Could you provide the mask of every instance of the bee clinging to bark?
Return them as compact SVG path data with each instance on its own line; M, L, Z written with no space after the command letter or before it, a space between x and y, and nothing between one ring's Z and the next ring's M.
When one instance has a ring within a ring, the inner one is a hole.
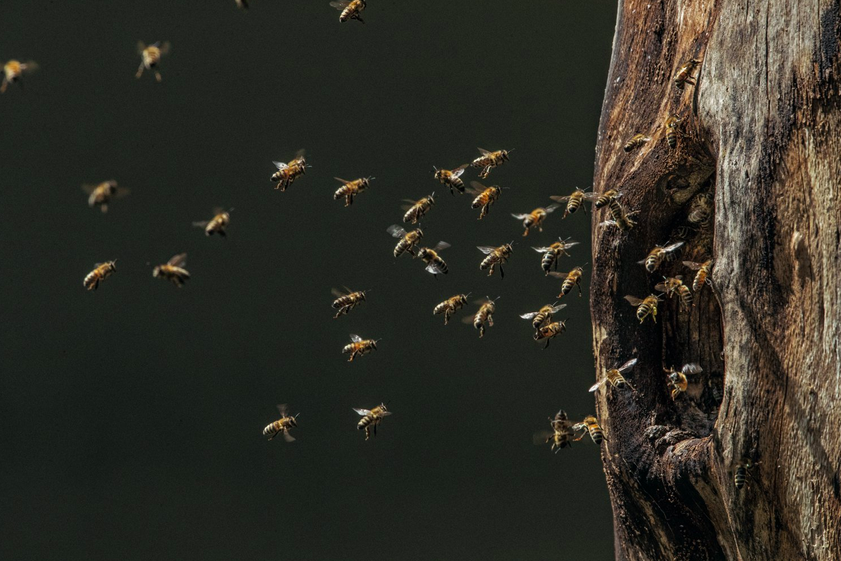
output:
M403 209L406 210L403 220L412 224L416 224L420 218L427 214L427 213L435 203L434 198L435 193L433 192L432 194L417 201L407 199L403 199L411 204L409 205L404 205Z
M671 114L665 122L666 134L666 139L670 148L674 149L677 145L678 138L684 134L679 130L679 126L682 121L681 117L675 114Z
M704 226L708 224L712 214L713 208L713 195L708 192L695 195L690 202L687 220L692 224L700 226Z
M579 207L586 212L586 208L583 206L585 201L591 202L596 198L594 194L576 187L576 189L572 194L564 196L550 196L551 199L560 203L567 203L563 217L564 219L569 215L577 211Z
M597 419L595 416L587 416L583 421L574 425L573 430L577 432L580 431L584 431L581 435L574 439L575 441L579 441L588 433L595 444L599 445L606 439Z
M641 299L628 295L624 298L632 305L637 307L636 316L640 321L640 323L643 323L644 319L650 315L655 324L656 323L657 307L660 300L658 296L652 294L643 299Z
M306 163L305 152L302 148L296 153L296 157L288 163L273 161L274 166L278 169L271 175L271 180L276 183L275 189L279 189L281 191L285 191L297 178L306 173L307 167L311 167Z
M340 22L344 23L344 22L355 19L361 23L365 23L360 16L361 12L366 8L366 0L343 0L339 1L331 1L329 5L341 11L339 18Z
M620 230L625 231L632 229L637 223L630 218L638 212L626 213L617 197L611 199L606 203L612 219L607 221L602 222L598 225L601 227L612 225L618 227Z
M345 207L350 206L357 195L368 188L371 180L375 179L374 177L360 178L350 181L336 177L333 179L335 179L343 184L333 195L334 200L345 199Z
M434 315L444 314L444 325L447 325L450 317L459 309L467 305L467 299L470 295L470 293L466 294L456 295L436 305L433 311Z
M540 232L543 232L542 224L548 215L556 210L559 205L553 204L545 208L541 207L534 209L531 213L523 214L511 214L515 219L523 221L523 226L525 229L523 236L527 236L531 228L537 227Z
M638 261L639 264L643 264L649 273L653 273L660 265L664 260L668 260L672 258L672 252L684 245L684 241L678 241L678 242L670 244L666 246L656 246L645 259Z
M358 422L357 429L365 431L365 440L368 440L372 431L375 437L377 433L377 426L385 416L388 416L392 414L390 413L382 402L380 405L370 410L353 408L363 418Z
M502 165L505 162L509 160L509 153L514 150L501 150L490 152L479 147L478 149L482 155L473 160L471 166L475 168L480 168L479 177L483 179L487 178L492 168Z
M565 447L571 447L571 440L575 433L572 429L572 424L569 420L565 411L559 410L554 419L550 417L549 419L552 431L540 431L534 435L534 443L537 445L543 445L551 442L551 450L556 453L561 449Z
M208 221L199 221L193 222L193 227L203 228L206 236L210 236L217 234L222 237L226 237L226 229L230 222L230 213L234 210L233 208L226 210L220 207L218 207L213 209L214 217Z
M335 288L333 288L331 292L336 298L332 304L333 308L338 310L333 319L338 319L341 315L346 314L354 308L366 301L366 291L353 291L344 286L345 292Z
M630 152L641 147L651 140L651 137L644 134L636 134L630 139L626 143L623 148L625 152Z
M116 272L116 260L100 263L96 263L94 269L86 275L83 281L83 286L88 290L96 290L101 282L102 281Z
M17 60L8 60L3 66L3 77L2 84L0 84L0 94L5 93L9 84L18 82L22 85L22 77L24 73L30 73L38 69L38 64L32 61L21 62Z
M673 400L680 394L686 391L688 386L688 382L687 375L693 375L701 373L704 370L696 363L691 363L689 364L685 364L680 371L676 371L673 367L670 369L664 369L668 376L669 385L672 387L671 396Z
M744 487L747 480L749 470L761 462L754 462L748 458L742 458L742 460L738 463L734 473L734 484L737 490L740 490Z
M160 277L170 281L176 286L181 288L190 277L190 273L185 269L187 254L183 253L172 257L166 264L155 266L153 270L153 277Z
M554 265L557 270L557 263L561 255L570 256L565 250L579 243L579 242L572 241L570 237L566 240L558 237L559 241L554 243L547 247L535 247L531 248L544 255L541 260L541 267L547 276Z
M350 354L348 361L349 362L354 360L357 356L361 356L369 353L377 349L377 340L364 340L359 336L351 333L350 337L352 342L343 347L342 354Z
M489 327L493 327L493 315L495 312L495 303L499 298L492 300L488 297L484 300L480 300L476 302L481 304L479 309L473 317L465 317L462 321L465 323L471 323L475 329L479 330L479 337L482 338L485 332L485 323L487 323Z
M416 257L422 259L426 265L425 270L437 278L438 274L448 274L448 267L446 263L437 253L451 246L448 243L443 241L439 241L435 248L431 249L424 247L419 250Z
M268 440L270 441L280 434L286 442L293 442L295 439L289 432L291 428L298 426L296 421L298 414L294 416L287 415L287 404L278 404L277 408L281 418L264 427L263 432L263 436L269 436Z
M655 289L664 292L670 299L674 293L678 295L681 309L686 310L690 309L693 303L693 296L689 288L683 284L681 274L674 277L663 277L664 281L655 285Z
M702 61L697 59L691 59L680 67L674 78L675 87L683 91L685 84L695 85L696 83L692 74L698 65L700 65Z
M168 54L171 48L169 41L162 42L156 42L151 45L147 46L141 41L137 45L137 51L141 58L141 63L136 74L136 78L140 78L144 70L154 71L157 82L162 82L162 77L157 68L162 56Z
M532 321L532 326L537 333L542 326L551 322L554 314L566 307L566 304L559 304L556 302L555 304L542 306L538 311L519 315L523 319Z
M482 208L478 220L480 220L488 214L490 206L496 202L500 198L502 187L496 186L486 187L479 182L473 181L467 192L476 196L472 203L472 208Z
M630 385L624 377L622 373L631 369L631 368L639 361L635 358L628 361L618 368L607 370L603 378L597 383L590 387L589 391L594 392L600 387L606 384L624 391L626 386L635 389Z
M130 192L129 188L119 187L115 180L109 180L96 185L90 184L83 184L82 189L88 196L88 205L92 208L99 205L101 212L106 213L111 200L121 198L127 196Z
M703 263L699 263L690 261L684 261L683 264L689 268L697 271L693 281L692 289L695 293L702 289L705 284L712 286L712 281L710 277L713 264L713 260L709 260Z
M418 244L423 237L423 231L419 228L407 233L400 225L392 225L386 230L391 236L400 239L393 252L395 259L404 253L408 253L413 256L415 255L414 247Z
M500 272L500 277L504 279L504 272L503 265L513 252L513 242L498 247L482 246L477 246L480 251L487 256L481 262L479 267L481 270L489 269L488 276L492 276L498 265Z
M533 337L535 341L545 340L546 342L543 348L545 350L549 345L551 339L565 332L565 320L549 323L548 323L538 328Z
M570 292L574 286L578 287L580 298L582 295L582 291L580 282L583 271L583 267L577 267L568 272L560 272L552 271L547 274L557 278L563 279L561 290L558 296L559 299Z
M463 194L465 191L464 181L460 179L469 164L464 164L453 170L438 169L433 166L435 171L434 178L443 184L447 185L450 189L451 195L454 195L456 191Z
M609 204L613 201L622 197L622 193L614 189L606 191L599 195L597 195L593 206L597 209L600 209Z

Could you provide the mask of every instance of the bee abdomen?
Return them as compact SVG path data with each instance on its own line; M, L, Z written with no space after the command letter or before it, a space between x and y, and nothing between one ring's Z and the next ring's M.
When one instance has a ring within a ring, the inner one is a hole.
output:
M686 308L690 308L692 305L694 300L691 291L685 286L681 285L678 291L681 300Z
M652 253L646 258L645 263L645 267L648 272L652 273L656 270L660 263L662 259L661 255L658 253Z
M746 480L746 469L740 466L735 472L734 481L735 486L737 489L741 489L744 487Z
M590 434L593 441L598 445L600 445L604 439L603 431L599 428L590 429Z

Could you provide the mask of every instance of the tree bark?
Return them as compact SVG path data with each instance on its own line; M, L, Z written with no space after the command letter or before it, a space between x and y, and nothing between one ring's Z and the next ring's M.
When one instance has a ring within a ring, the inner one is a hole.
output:
M594 190L620 189L624 208L637 213L637 225L629 231L599 226L606 212L594 212L591 305L597 373L636 357L640 360L627 377L634 389L603 388L597 392L597 410L608 440L601 446L614 515L617 560L674 559L838 559L841 554L841 365L841 198L841 87L838 82L841 11L838 0L620 0L610 71L598 136ZM680 262L714 259L713 286L697 291L691 311L680 311L677 298L666 298L659 306L658 323L638 321L625 295L646 297L663 275L683 275L690 284L694 273ZM639 262L653 248L681 236L688 238L680 256L650 275ZM683 231L693 196L708 192L714 196L714 215L709 225L687 235ZM704 372L689 378L688 389L673 400L663 369L698 361ZM678 90L672 81L681 65L692 58L704 60L694 72L698 83ZM677 147L670 150L662 123L672 113L682 116ZM653 138L636 152L624 153L622 146L636 133L647 133ZM734 485L734 471L746 459L754 463L741 490Z

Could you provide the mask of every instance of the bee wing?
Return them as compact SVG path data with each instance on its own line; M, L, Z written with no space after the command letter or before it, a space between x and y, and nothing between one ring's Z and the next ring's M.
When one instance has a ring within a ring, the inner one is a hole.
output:
M425 270L431 274L435 275L439 274L443 274L443 270L435 263L431 263L425 267Z
M560 202L565 202L569 200L571 196L550 196L549 198L555 201Z
M159 49L161 54L165 54L164 55L169 53L171 49L171 44L169 41L165 41L161 44L162 43L158 42L155 44Z
M529 216L530 216L528 213L524 214L513 214L512 212L511 216L518 220L523 220Z
M392 225L387 228L387 232L393 237L400 238L404 237L407 233L404 228L398 225Z
M542 445L546 444L547 440L554 436L554 431L544 430L534 432L533 437L533 443L536 445Z
M331 288L331 292L335 297L339 298L344 296L348 294L336 288Z
M698 270L704 265L701 263L693 262L691 261L683 261L683 264L689 268L693 270Z
M354 343L358 343L362 341L363 340L360 336L355 334L352 334L351 333L350 338Z
M643 301L643 300L633 296L628 295L624 297L631 305L635 306L639 306Z
M663 251L668 252L674 251L676 249L682 246L686 242L682 241L677 242L669 245L663 248Z
M277 161L273 161L273 163L278 170L283 170L288 168L289 167L287 163Z
M401 210L407 211L414 207L414 204L405 204L400 206Z
M468 166L468 164L464 164L451 171L453 179L458 178L465 173L465 171Z
M173 256L166 264L177 267L182 267L186 266L186 261L187 255L186 253L183 253Z
M530 320L536 316L539 312L528 312L530 313L522 314L520 316L521 318L526 320Z
M568 248L579 244L581 242L574 241L568 240L570 241L561 242L563 243L565 248Z
M347 184L352 182L338 177L334 177L334 179L342 183L343 184Z
M677 280L682 280L683 278L683 276L681 275L677 275L674 277L673 278Z
M660 291L665 292L667 289L666 285L663 283L659 283L655 285L654 289Z
M683 374L697 374L703 372L703 370L698 363L690 363L689 364L685 364L681 370Z
M470 194L478 195L485 191L487 187L477 181L470 181L470 187L466 189Z
M450 247L452 245L444 241L439 241L437 245L435 246L434 251L441 251Z
M129 195L132 191L128 188L124 187L117 187L117 188L113 196L115 198L122 198ZM116 185L116 182L110 182L108 183L112 183Z
M142 54L145 49L147 48L146 44L142 41L138 41L136 49L138 54Z
M589 202L595 201L599 196L598 194L590 192L583 194L584 199L588 201Z
M545 212L547 213L551 213L558 209L560 205L554 204L552 204L547 207L544 208Z
M548 247L542 247L538 248L536 247L532 247L532 249L539 253L545 253L551 249Z
M97 186L98 185L90 184L85 183L87 184L82 184L82 189L85 193L89 195L93 193Z
M496 248L495 247L487 246L477 246L477 247L481 252L485 254L489 254L496 250Z
M647 259L648 258L637 261L637 264L645 264L645 263Z
M570 274L567 272L563 272L551 271L550 270L549 275L556 278L566 279L566 277Z
M461 318L462 323L468 324L472 324L474 320L475 316L475 315L465 316Z
M554 314L556 313L567 306L567 304L561 304L554 306L552 309L552 314Z
M284 440L288 443L292 442L296 440L293 436L291 436L287 430L283 430L283 436Z
M390 411L382 411L380 414L380 416L384 417L385 416L389 416L393 413Z
M39 69L39 65L35 61L29 60L22 64L21 65L21 70L25 72L30 73L35 71Z
M602 227L609 226L613 225L613 226L617 225L617 222L613 220L608 220L602 222L598 224L598 227Z
M365 409L361 409L353 408L354 411L361 416L365 416L369 415L372 411Z
M638 358L633 358L618 368L618 372L623 372L630 369L631 368L638 362Z
M484 155L488 155L492 152L490 152L482 148L477 148L483 156Z
M288 408L287 404L283 403L285 404L279 404L277 405L277 409L281 417L286 417L287 415Z
M588 392L594 392L601 386L606 382L606 378L602 378L601 380L589 388Z
M209 223L211 221L195 221L191 224L195 227L201 228L205 228Z

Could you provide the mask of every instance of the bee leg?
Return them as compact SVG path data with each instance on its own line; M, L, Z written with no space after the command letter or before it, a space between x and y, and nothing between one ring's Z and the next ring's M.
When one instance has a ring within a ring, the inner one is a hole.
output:
M159 71L156 70L155 73L156 81L160 83L161 81L162 83L162 77Z
M144 70L144 65L141 61L141 63L136 74L136 78L138 78L139 79L141 77Z
M502 265L500 264L499 268L500 270L500 276L502 280L504 277L504 270Z
M578 287L579 293L580 298L582 295L582 290L579 282L576 282L576 286Z
M106 204L101 204L100 207L102 214L107 213L108 207L108 205Z
M551 338L547 338L546 340L546 344L544 345L543 350L547 349L549 345Z
M0 86L0 94L5 93L6 90L8 86L8 80L4 77Z

